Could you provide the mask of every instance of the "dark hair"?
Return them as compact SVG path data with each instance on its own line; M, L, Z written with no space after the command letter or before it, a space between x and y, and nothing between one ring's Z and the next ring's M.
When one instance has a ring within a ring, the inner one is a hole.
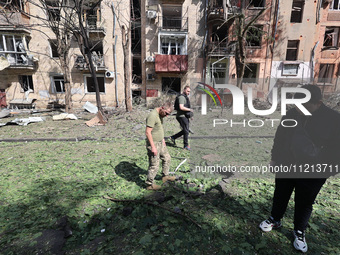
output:
M191 88L190 87L189 85L186 85L183 90L183 91L187 89L187 88Z
M311 94L311 98L308 103L317 104L322 98L322 96L321 91L319 87L315 85L303 85L301 88L307 89ZM305 94L303 93L296 93L294 96L294 98L304 98L305 96Z

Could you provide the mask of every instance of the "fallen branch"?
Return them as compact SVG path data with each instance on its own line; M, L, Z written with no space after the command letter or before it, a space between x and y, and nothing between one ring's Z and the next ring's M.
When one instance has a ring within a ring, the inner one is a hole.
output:
M161 208L174 214L180 215L184 217L193 223L200 228L201 228L201 225L200 225L194 220L190 217L182 213L173 211L172 210L162 206L148 201L132 200L117 199L106 196L104 196L104 198L110 200L114 202L128 202L139 203L143 203L156 207Z

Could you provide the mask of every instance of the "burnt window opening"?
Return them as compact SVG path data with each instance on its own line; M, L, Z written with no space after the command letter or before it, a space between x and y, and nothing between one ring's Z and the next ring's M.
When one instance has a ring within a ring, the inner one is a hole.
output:
M264 8L265 6L265 0L250 0L249 3L249 7L252 8Z
M299 44L299 40L288 40L286 55L286 60L290 61L294 61L298 59L298 52Z
M51 89L52 93L63 93L65 92L64 81L64 77L61 75L56 75L51 77L52 88Z
M170 5L165 5L162 7L163 23L163 28L166 29L181 29L182 25L182 6Z
M88 5L89 6L84 7L83 16L83 20L86 21L87 26L91 29L97 29L97 22L98 24L101 20L101 14L100 1L96 2L93 2Z
M326 27L324 39L323 46L326 47L335 47L335 48L339 47L339 27Z
M133 60L132 77L132 82L135 83L142 83L142 77L141 73L142 75L141 66L141 59L137 58L134 58Z
M245 67L243 82L246 83L257 83L258 79L258 70L259 64L255 63L247 63Z
M91 52L95 52L99 55L103 55L103 41L101 40L97 40L99 41L91 41L89 42L90 50Z
M0 0L0 6L6 9L14 10L18 10L26 12L27 10L26 6L26 2L23 0L10 0L12 1L6 0Z
M92 77L90 76L85 76L85 78L86 92L91 93L92 93L96 92L95 87L94 81ZM99 92L105 93L105 82L104 77L97 76L97 80L99 88Z
M140 9L141 11L140 4L140 0L132 0L131 3L131 19L134 20L139 20L141 18L141 14Z
M32 75L20 75L19 78L19 82L23 91L25 92L31 89L32 90L34 91L34 89Z
M181 80L180 78L170 77L162 77L162 91L163 93L172 94L179 94L181 89Z
M52 39L54 40L49 40L51 52L51 57L56 58L60 57L59 56L57 45L57 40L56 40Z
M59 3L58 1L48 0L50 1L46 1L46 7L48 18L48 20L53 22L54 21L60 21L61 19L61 12L60 8Z
M302 18L303 14L304 4L305 2L301 0L293 0L292 6L291 17L290 23L300 23L302 22Z
M332 83L334 71L335 65L333 64L320 64L320 66L318 78L318 83Z
M131 49L133 53L140 53L141 51L141 28L140 23L134 22L132 23L131 36Z
M247 46L252 47L259 47L261 46L262 36L262 26L252 26L254 27L250 27L246 34L246 38Z

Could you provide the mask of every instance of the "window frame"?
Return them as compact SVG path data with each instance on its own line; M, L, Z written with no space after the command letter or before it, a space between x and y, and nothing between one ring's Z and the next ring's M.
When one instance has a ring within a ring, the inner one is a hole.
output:
M334 0L333 0L329 9L333 11L340 11L340 0L336 0L338 2L337 4L337 8L335 9L334 10L335 1L335 0Z
M285 76L297 76L298 74L298 72L300 64L298 63L283 63L282 68L282 74L280 75ZM286 69L284 68L289 66L295 66L296 68L296 73L292 73L287 71L288 70L284 70Z
M328 49L326 48L331 48L338 49L340 44L340 27L331 26L327 27L326 25L325 30L323 45L323 48ZM331 34L335 33L338 35L335 37L331 36L332 44L331 46L325 45L326 41L327 31L327 29L331 30L332 29L337 30L337 32L329 33L327 34Z
M263 29L263 25L255 25L250 27L246 34L246 47L249 48L261 48L262 46ZM260 36L257 41L259 45L248 45L255 41L253 37L253 40L249 40L248 35ZM249 30L253 29L254 32L258 34L257 35L253 34L254 33Z
M84 88L85 94L94 94L97 92L88 91L87 82L87 78L92 78L91 74L85 74L83 75L84 77ZM97 81L99 77L100 78L103 78L103 85L104 91L100 91L99 91L100 93L101 94L106 94L106 87L105 80L106 82L105 75L103 74L99 74L95 75L97 76ZM100 86L99 85L99 89L100 90Z
M292 3L292 7L291 14L290 23L302 23L304 10L305 2L304 0L293 0ZM295 15L293 16L293 13L299 13L300 15L299 21L292 21L293 17L296 17ZM301 11L298 11L294 10L294 6L296 8L299 8L300 6L295 6L293 5L295 4L301 4L301 6Z
M182 79L179 77L162 77L161 81L162 89L162 93L165 93L166 91L165 85L166 87L165 83L164 85L166 79L170 80L169 81L173 80L170 85L169 89L173 90L170 92L168 90L168 94L176 94L176 95L181 93L181 85ZM179 81L179 84L177 84L178 88L174 89L173 89L172 84L174 80L175 82L175 80Z
M33 76L31 75L19 75L18 77L20 85L21 85L22 92L25 92L29 90L30 89L34 91ZM28 87L26 88L23 86L25 85L28 84ZM26 80L26 84L24 84L24 80Z
M50 74L51 86L51 93L54 94L64 94L65 92L65 85L64 78L63 74L59 73L52 73L54 74ZM55 83L57 81L62 82L62 86L60 87L64 90L60 92L57 91ZM63 78L61 80L60 76L61 77ZM58 77L60 78L56 78L57 77Z
M300 41L298 40L288 40L287 42L286 55L285 60L288 61L294 61L298 60L299 51ZM294 50L295 52L295 58L293 59L288 59L289 53L288 55L288 51L292 51ZM291 42L295 42L298 44L295 46L290 46L289 43Z
M49 41L50 50L50 54L51 58L59 58L60 56L58 52L58 46L53 42L57 42L57 40L55 39L51 39L47 41ZM57 55L57 56L53 54L56 53ZM55 50L54 48L55 46Z

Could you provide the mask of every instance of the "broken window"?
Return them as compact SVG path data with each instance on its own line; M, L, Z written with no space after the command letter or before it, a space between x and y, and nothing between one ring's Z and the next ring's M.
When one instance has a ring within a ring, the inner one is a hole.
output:
M298 56L298 54L299 40L288 40L286 55L286 60L291 61L293 61L297 60Z
M98 22L98 25L101 20L101 16L100 1L96 1L98 2L91 2L84 6L83 19L85 22L86 20L86 25L91 29L98 29L97 24Z
M291 15L291 19L290 22L293 23L300 23L302 22L302 18L304 5L305 2L301 0L293 0Z
M261 8L265 7L265 0L250 0L249 3L249 7L252 8Z
M162 38L161 41L161 48L162 52L160 53L167 55L184 55L184 53L182 50L184 39L180 38L173 39L167 38Z
M133 53L140 53L141 51L141 27L140 23L134 22L132 23L131 36L131 49Z
M180 78L170 77L162 77L162 91L163 93L172 94L176 94L180 93L181 85L181 80Z
M319 74L318 79L318 83L332 83L332 81L334 70L335 65L333 64L320 64Z
M331 9L336 10L340 10L340 1L338 0L333 0L331 6L330 10Z
M182 6L176 5L163 5L162 9L163 19L163 28L166 29L181 29L182 21Z
M257 83L258 77L258 68L259 64L255 63L247 63L245 67L243 82L246 83Z
M210 68L211 72L211 76L213 79L213 83L216 84L223 84L227 83L226 79L227 75L226 70L227 72L227 63L222 63L220 62L213 65L213 63Z
M5 8L8 9L18 10L26 12L27 10L26 6L26 2L23 0L0 0L0 6Z
M51 52L51 57L56 58L60 57L59 56L57 45L57 40L49 40Z
M95 85L92 76L85 76L85 82L86 92L91 93L92 93L96 92L95 87ZM104 76L98 76L97 74L97 79L99 88L99 92L105 93L105 81Z
M64 79L63 75L54 75L56 76L52 76L51 79L52 86L51 89L52 93L64 93L65 91L64 83Z
M20 75L19 78L19 82L23 91L25 92L29 90L30 89L34 91L32 75Z
M299 64L283 64L282 75L285 76L296 76L298 73Z
M50 0L48 1L46 1L47 12L49 21L60 21L60 10L59 3L58 1Z
M141 59L139 58L133 58L132 76L132 82L135 83L142 83L142 79L141 64Z
M326 27L325 33L323 46L326 47L338 47L339 45L339 27Z
M0 33L0 55L5 56L10 64L13 65L25 65L29 63L29 61L28 57L26 53L25 41L23 36L13 35L1 35Z
M247 46L253 47L257 47L261 46L262 36L262 26L253 26L252 28L251 26L247 32L246 36Z

